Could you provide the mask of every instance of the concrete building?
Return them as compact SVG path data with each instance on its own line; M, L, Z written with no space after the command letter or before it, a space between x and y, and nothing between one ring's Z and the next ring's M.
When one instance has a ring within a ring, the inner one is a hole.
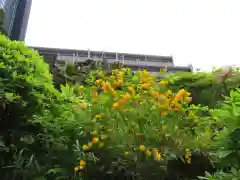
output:
M159 74L161 68L167 68L169 74L177 72L191 72L193 67L189 66L185 67L174 66L173 58L170 56L160 56L150 55L134 54L124 53L106 52L96 51L84 50L62 49L55 48L35 47L30 47L38 51L40 55L42 55L49 64L54 64L57 62L59 63L68 61L71 62L83 62L88 59L92 59L97 61L106 60L110 64L116 62L122 63L126 67L130 67L133 71L137 71L142 69L146 69L152 73Z
M4 15L3 19L4 25L3 23L3 28L7 35L11 40L17 40L24 41L27 27L30 11L32 0L0 0L0 7L3 11Z

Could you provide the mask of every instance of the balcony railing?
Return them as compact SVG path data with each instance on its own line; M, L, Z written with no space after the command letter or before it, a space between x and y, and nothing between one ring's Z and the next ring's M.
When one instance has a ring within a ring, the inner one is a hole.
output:
M108 63L120 62L125 65L130 66L136 66L143 67L148 66L163 67L161 66L172 67L173 65L173 63L161 61L148 61L147 59L145 60L141 60L137 58L138 59L126 59L122 58L120 59L114 58L110 58L104 57L105 61L106 59ZM83 62L90 57L86 56L88 55L81 55L71 54L73 55L66 54L62 54L58 53L57 57L57 61L64 61L79 62ZM91 55L90 59L97 60L95 61L102 60L102 57L92 56Z

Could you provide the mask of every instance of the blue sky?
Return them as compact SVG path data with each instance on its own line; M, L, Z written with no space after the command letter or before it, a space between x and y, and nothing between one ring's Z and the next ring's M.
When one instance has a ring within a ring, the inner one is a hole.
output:
M86 49L119 52L164 55L172 55L176 65L188 65L190 62L195 68L210 69L214 66L240 65L240 0L67 0L33 0L25 42L29 45L62 48Z

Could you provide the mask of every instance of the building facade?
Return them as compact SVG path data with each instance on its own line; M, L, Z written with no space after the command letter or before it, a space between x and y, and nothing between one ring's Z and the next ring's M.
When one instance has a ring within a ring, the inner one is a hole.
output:
M12 40L17 40L24 41L27 27L30 11L32 0L0 0L0 8L2 9L4 14L3 18L3 27L4 31L8 37Z
M106 52L96 51L84 50L62 49L53 48L37 47L30 47L38 51L40 55L42 55L47 63L52 64L64 62L83 62L88 59L92 59L96 61L100 61L104 59L106 61L110 64L116 62L122 63L125 67L129 67L134 71L138 71L142 69L146 69L150 72L155 74L159 74L161 68L167 68L168 72L167 74L171 74L177 72L191 72L193 67L189 66L184 67L174 66L173 58L170 56L162 56L148 55L136 54L122 53Z

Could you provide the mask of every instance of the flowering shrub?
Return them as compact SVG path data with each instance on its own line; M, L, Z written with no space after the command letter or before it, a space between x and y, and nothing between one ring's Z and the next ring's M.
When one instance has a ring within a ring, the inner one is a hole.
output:
M181 75L174 75L168 79L160 80L144 71L134 74L128 69L118 69L106 74L101 71L95 71L89 74L86 85L60 85L60 92L54 88L51 75L48 67L38 53L27 48L23 43L9 41L5 36L0 36L0 113L0 158L2 179L50 180L55 179L122 179L162 179L166 180L181 179L238 179L240 170L239 161L240 136L239 121L240 107L239 72L235 71L222 75L219 82L219 72Z
M97 79L90 75L90 80L94 85L91 87L82 87L78 89L85 102L79 104L78 108L84 120L90 124L86 128L87 140L82 144L77 144L78 157L81 163L83 161L87 163L83 167L80 162L75 168L76 172L83 171L88 168L89 163L91 168L100 163L102 170L106 168L116 173L116 165L122 174L131 172L133 176L145 178L151 176L160 178L166 176L166 169L170 161L180 158L183 162L183 166L187 164L191 164L191 151L198 152L200 148L207 148L212 141L205 130L206 126L200 122L205 118L199 114L205 111L203 107L198 107L193 105L188 106L192 99L190 93L183 89L181 89L176 92L169 90L167 81L162 80L160 81L146 71L140 71L134 76L130 69L113 70L112 76L105 76L103 72L99 71L97 76L102 77ZM145 171L151 167L151 173Z

